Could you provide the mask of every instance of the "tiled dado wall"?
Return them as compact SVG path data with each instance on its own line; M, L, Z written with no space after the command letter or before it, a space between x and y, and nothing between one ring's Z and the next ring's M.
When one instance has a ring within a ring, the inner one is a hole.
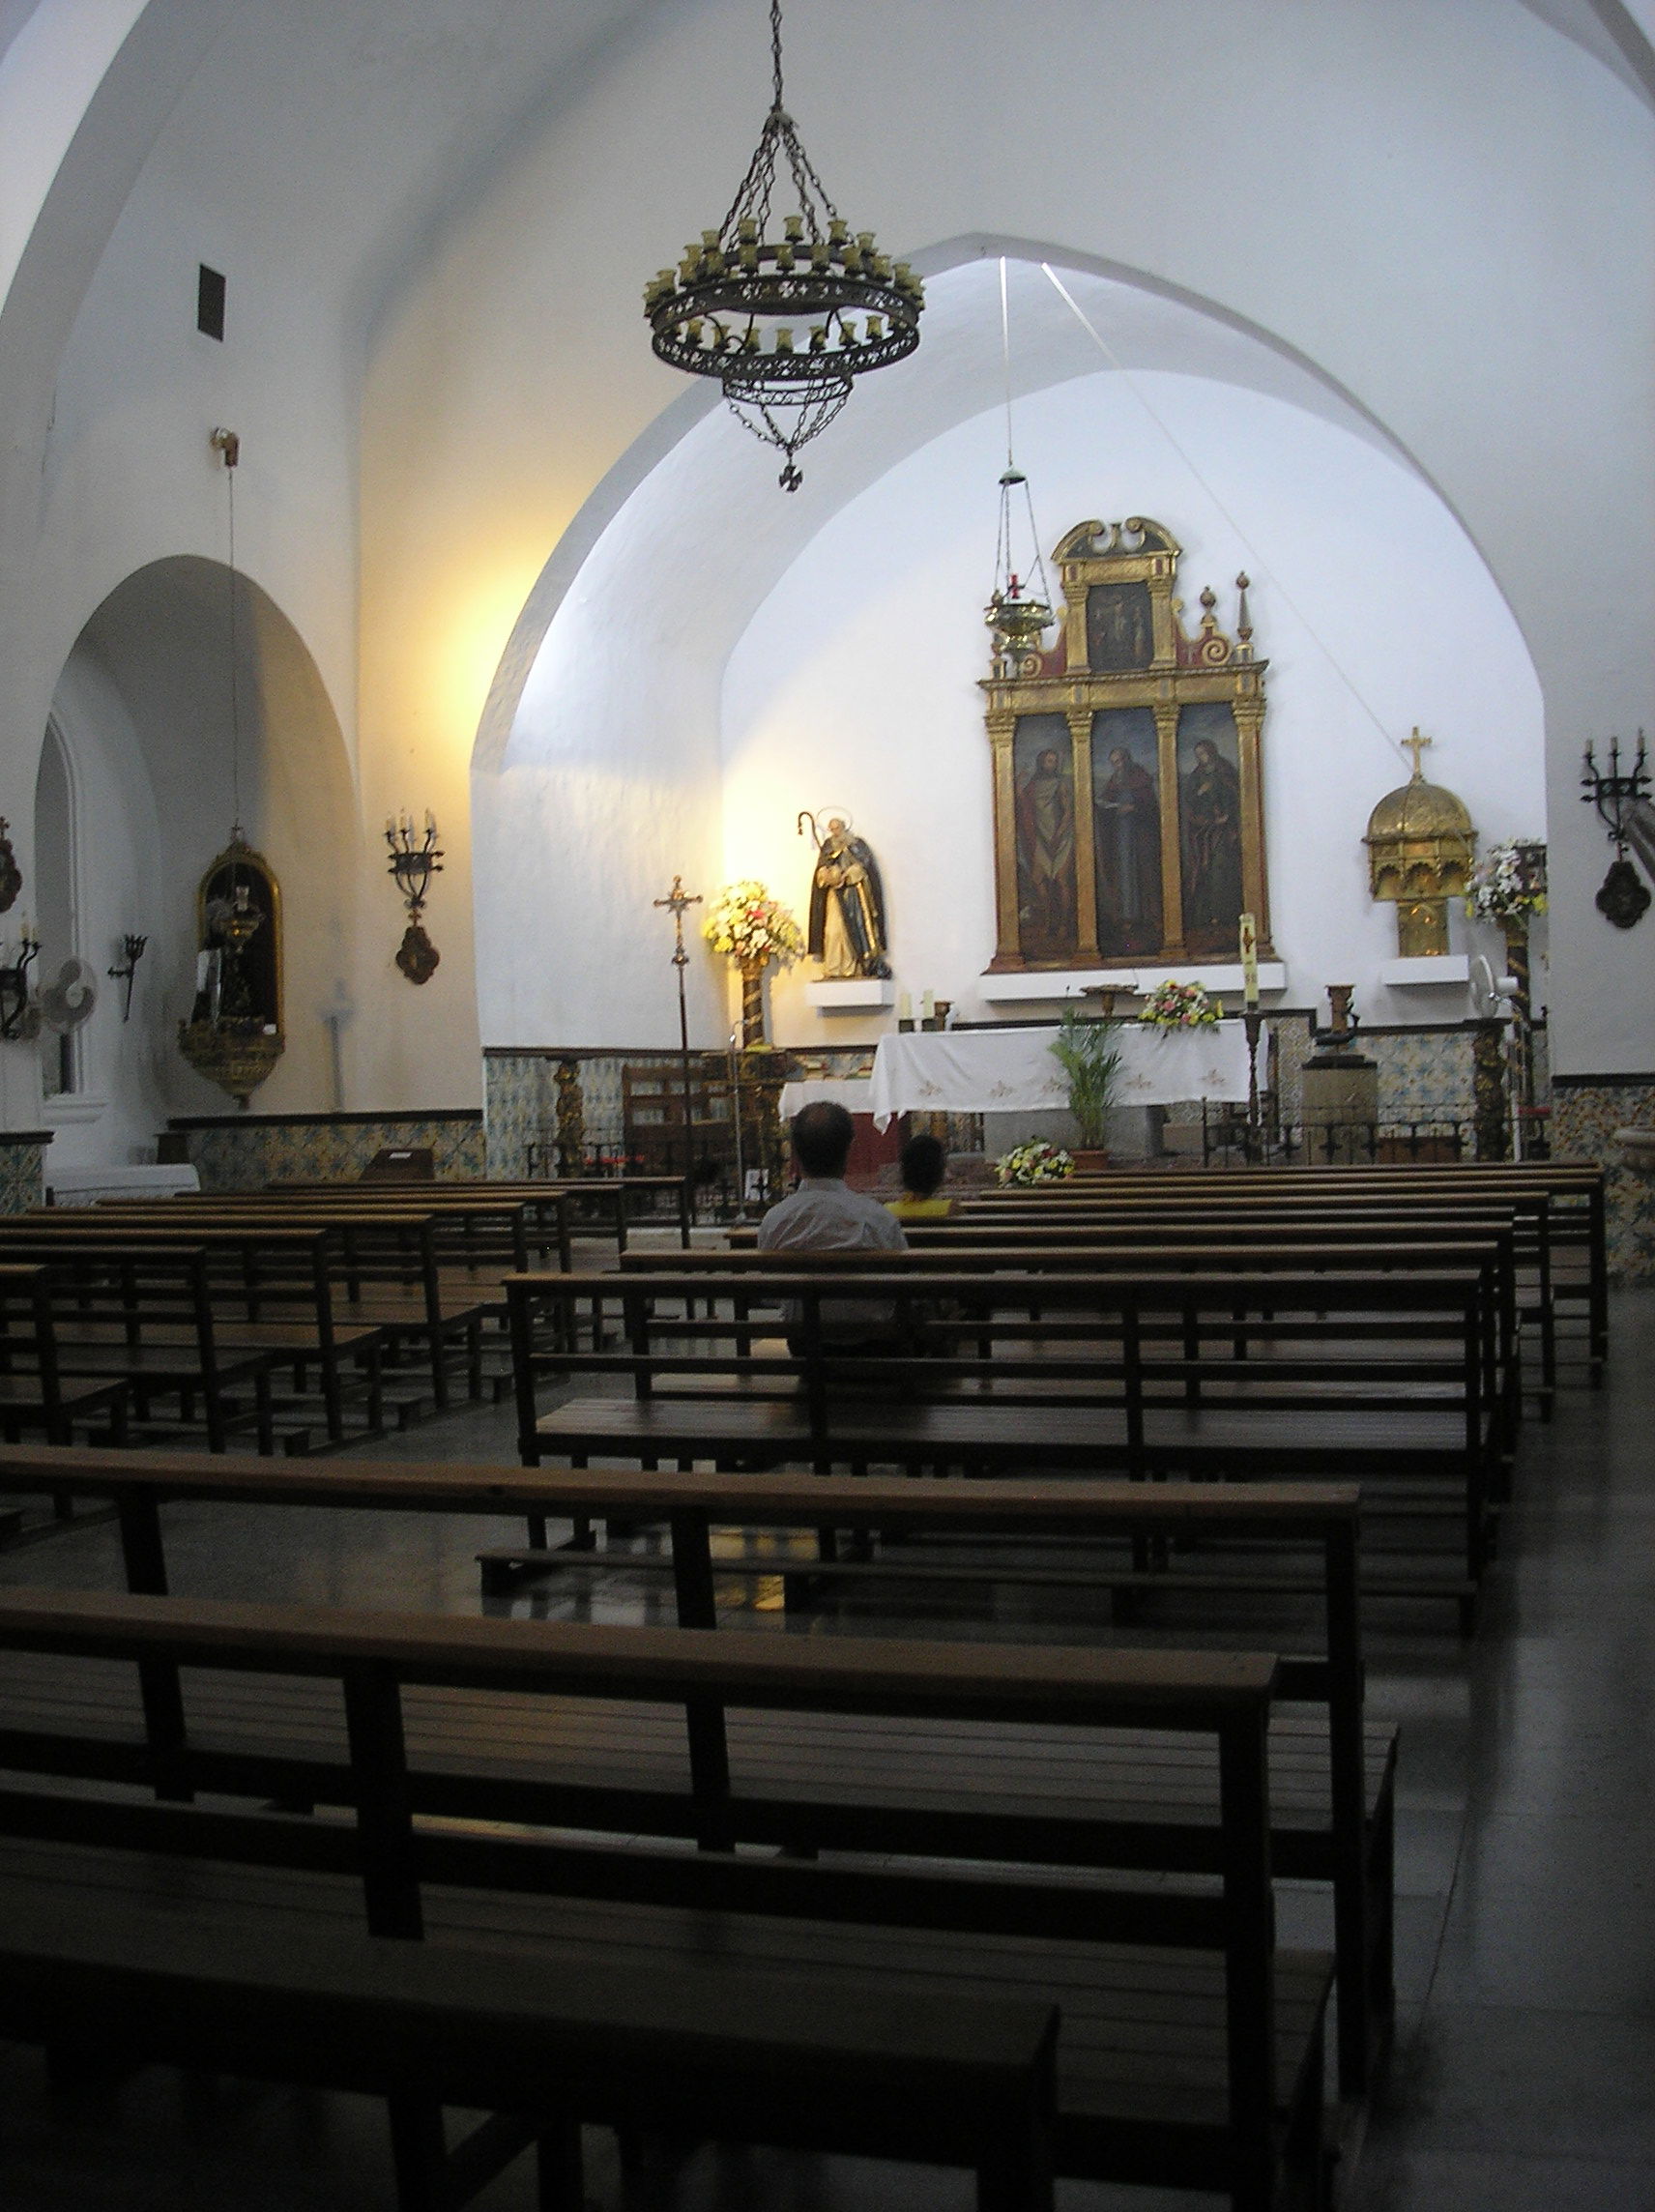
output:
M476 1178L485 1173L481 1112L471 1108L444 1114L265 1116L255 1114L177 1119L168 1127L185 1136L189 1155L206 1191L257 1189L276 1179L352 1179L385 1148L431 1148L439 1178Z
M1470 1122L1475 1117L1474 1073L1477 1038L1485 1024L1468 1022L1441 1026L1393 1027L1359 1032L1359 1047L1378 1066L1379 1118L1382 1123L1403 1124L1441 1120ZM1301 1072L1311 1051L1311 1016L1283 1010L1265 1021L1274 1042L1274 1076L1280 1098L1280 1120L1297 1125L1302 1108ZM1543 1106L1549 1101L1550 1084L1546 1030L1541 1026L1534 1031L1535 1101Z
M25 1131L0 1131L0 1213L20 1213L44 1203L44 1161L45 1150L52 1140L50 1131L29 1130Z
M1600 1160L1606 1168L1607 1235L1611 1268L1618 1280L1655 1280L1655 1178L1625 1166L1613 1142L1613 1132L1620 1127L1655 1127L1655 1075L1560 1076L1553 1079L1551 1134L1553 1156Z

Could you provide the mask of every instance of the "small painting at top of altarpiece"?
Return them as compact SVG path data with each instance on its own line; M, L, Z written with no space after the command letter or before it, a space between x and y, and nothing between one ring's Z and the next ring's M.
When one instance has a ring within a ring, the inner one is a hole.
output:
M1260 955L1270 957L1262 763L1264 662L1254 655L1246 576L1238 576L1234 635L1220 629L1215 593L1203 589L1199 629L1186 631L1176 587L1180 548L1163 525L1139 517L1122 524L1081 523L1055 549L1063 598L1050 650L1036 653L996 634L994 672L983 684L993 762L998 936L994 969L1100 967L1154 961L1235 960L1241 913L1257 917Z

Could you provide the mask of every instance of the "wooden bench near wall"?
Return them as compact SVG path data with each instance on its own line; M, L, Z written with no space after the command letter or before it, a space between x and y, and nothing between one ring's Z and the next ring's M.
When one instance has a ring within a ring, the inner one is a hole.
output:
M1321 2203L1321 2034L1332 1970L1326 1956L1275 1947L1268 1837L1267 1725L1277 1665L1269 1656L1064 1650L842 1639L813 1641L248 1606L152 1597L14 1590L0 1594L0 1649L52 1658L336 1684L343 1701L345 1755L318 1761L247 1752L236 1776L198 1763L186 1735L153 1760L153 1781L171 1802L74 1788L74 1739L62 1739L64 1787L0 1790L0 1873L21 1880L48 1854L52 1879L119 1882L151 1897L155 1859L195 1861L188 1889L248 1915L271 1897L254 1869L302 1869L308 1912L323 1924L349 1914L352 1879L360 1881L369 1934L410 1937L458 1920L530 1957L543 1944L601 1971L619 1942L677 1973L724 1972L731 1958L761 1973L841 1976L930 2001L1002 1994L1008 1983L1060 2009L1053 2165L1062 2174L1224 2192L1236 2212L1271 2212L1289 2199ZM884 1863L889 1849L872 1824L862 1855L830 1864L736 1855L732 1782L703 1717L721 1709L934 1723L1189 1733L1215 1740L1220 1777L1220 1877L1216 1885L1125 1886L1004 1869L1002 1821L933 1816L955 1868L946 1875ZM421 1825L404 1745L403 1703L409 1690L455 1698L474 1722L457 1740L451 1792L497 1803L502 1792L469 1759L478 1709L496 1700L647 1701L682 1708L688 1771L675 1831L688 1848L638 1849L611 1836ZM354 1827L256 1808L304 1792L312 1803L355 1807ZM196 1776L231 1808L185 1801Z

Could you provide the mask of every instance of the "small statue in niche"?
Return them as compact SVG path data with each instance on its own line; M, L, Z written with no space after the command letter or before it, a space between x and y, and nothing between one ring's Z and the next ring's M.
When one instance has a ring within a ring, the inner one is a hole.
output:
M853 834L848 818L831 812L825 834L818 830L816 816L801 810L797 825L799 834L810 833L817 843L817 863L813 874L808 917L807 950L822 962L824 978L889 977L883 888L879 868L867 842Z

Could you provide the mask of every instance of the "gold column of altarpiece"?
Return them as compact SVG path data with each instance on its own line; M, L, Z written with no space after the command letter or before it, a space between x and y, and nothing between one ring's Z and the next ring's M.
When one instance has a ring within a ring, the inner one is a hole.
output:
M1127 967L1148 962L1235 961L1239 914L1256 916L1260 957L1272 957L1263 824L1263 662L1254 656L1245 574L1236 579L1240 597L1234 640L1219 631L1212 590L1203 590L1200 632L1186 636L1176 588L1181 548L1161 524L1136 516L1121 524L1081 523L1055 549L1064 600L1059 636L1051 652L1021 656L997 640L995 671L983 684L994 768L998 940L993 971Z

